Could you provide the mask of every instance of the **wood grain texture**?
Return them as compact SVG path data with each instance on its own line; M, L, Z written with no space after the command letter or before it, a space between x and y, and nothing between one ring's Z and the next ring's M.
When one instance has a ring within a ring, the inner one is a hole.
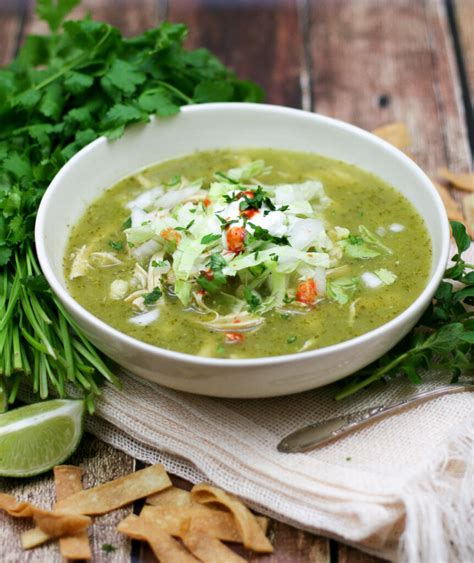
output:
M297 4L297 0L276 0L268 1L240 0L169 0L168 20L186 23L189 27L190 33L187 45L191 47L207 47L242 78L252 79L263 87L267 93L266 102L301 108L301 96L300 78L305 70L303 51L303 43L299 30Z
M0 5L0 66L6 65L12 58L14 56L17 45L18 38L21 31L22 23L22 17L24 9L22 3L14 0L10 0L6 3L5 0Z
M470 92L471 106L474 106L474 0L455 0L454 7L456 17L456 21L459 32L459 36L467 79Z
M134 471L135 461L125 454L86 434L77 452L68 460L69 464L81 466L83 473L83 484L86 489ZM19 533L32 527L31 520L14 519L0 512L1 562L6 563L53 563L61 561L57 542L53 542L27 552L22 551ZM94 560L99 561L105 560L102 545L107 544L114 546L115 550L107 555L107 563L125 563L130 561L131 544L127 539L116 531L116 524L131 511L131 506L94 519L90 532L91 546ZM51 508L55 501L54 482L51 472L46 475L28 479L0 479L0 491L11 494L20 499L26 500L45 508Z
M413 151L415 158L425 170L433 171L443 163L458 171L469 167L470 153L467 141L463 111L452 46L442 0L413 1L407 0L380 1L376 0L308 0L310 23L310 48L313 67L313 81L315 110L351 122L369 130L391 121L406 122L414 137Z
M83 0L79 6L71 12L70 19L82 18L85 14L90 13L94 19L105 21L117 27L127 36L140 33L149 28L157 25L163 18L165 4L163 0ZM35 0L23 0L28 2L28 14L26 19L25 28L25 33L43 33L47 32L47 27L45 23L37 20L34 11Z
M338 549L338 556L337 563L383 563L385 560L363 553L347 545L339 544Z

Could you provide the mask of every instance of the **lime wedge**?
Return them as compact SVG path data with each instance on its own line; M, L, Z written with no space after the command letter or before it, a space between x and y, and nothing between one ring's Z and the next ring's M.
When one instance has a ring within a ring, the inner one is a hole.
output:
M79 400L52 400L21 407L0 415L0 476L23 477L31 476L44 472L61 463L73 453L79 444L83 432L84 402Z

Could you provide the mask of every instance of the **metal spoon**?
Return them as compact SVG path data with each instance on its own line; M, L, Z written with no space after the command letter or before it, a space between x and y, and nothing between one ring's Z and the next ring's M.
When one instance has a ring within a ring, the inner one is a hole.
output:
M474 391L474 384L450 384L426 391L391 405L386 406L382 405L368 408L357 412L328 419L312 424L295 431L284 438L277 446L278 451L285 453L298 453L305 452L338 439L371 423L404 410L418 404L435 398L444 395L469 391Z

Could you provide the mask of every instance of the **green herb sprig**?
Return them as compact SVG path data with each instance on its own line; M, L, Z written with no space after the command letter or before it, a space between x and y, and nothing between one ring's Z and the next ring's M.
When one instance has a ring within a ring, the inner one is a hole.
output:
M136 37L123 38L118 29L87 17L78 21L63 21L80 0L37 0L37 13L49 26L51 33L44 36L30 35L16 59L8 67L0 69L0 388L7 388L10 403L15 400L20 382L25 382L44 400L53 389L60 396L66 395L66 383L72 383L86 398L90 411L95 396L100 393L99 384L104 378L117 383L116 379L101 358L51 292L40 272L33 246L34 223L38 206L45 190L59 169L80 149L101 135L114 139L120 137L129 123L146 123L152 114L165 118L178 113L182 105L221 101L261 101L263 91L252 82L240 80L205 49L187 50L182 47L188 29L182 24L165 23ZM111 241L111 248L119 250L122 243Z
M395 347L361 373L350 377L348 382L336 396L337 400L347 398L371 384L382 379L386 380L404 374L413 384L421 383L423 372L432 368L446 369L451 372L453 382L457 381L461 373L474 373L474 289L474 265L466 263L462 258L462 253L470 247L471 241L464 226L460 222L451 221L451 228L457 247L457 254L452 257L453 266L446 270L444 279L439 286L432 302L415 328ZM366 372L373 372L367 378ZM461 284L460 288L456 288L455 284Z

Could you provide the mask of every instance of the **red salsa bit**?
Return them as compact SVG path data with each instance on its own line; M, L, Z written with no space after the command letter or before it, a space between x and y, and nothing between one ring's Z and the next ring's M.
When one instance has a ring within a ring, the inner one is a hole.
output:
M314 280L310 278L299 283L297 288L296 295L296 301L309 305L314 304L316 299L317 295L316 285Z
M227 344L241 343L245 340L245 335L241 333L235 332L229 332L225 334L226 342Z
M160 232L160 236L164 239L168 241L173 241L177 244L181 241L181 236L179 232L170 227L168 227Z
M227 229L226 238L228 250L229 250L237 254L243 251L244 248L245 230L243 227L237 226L232 226Z

